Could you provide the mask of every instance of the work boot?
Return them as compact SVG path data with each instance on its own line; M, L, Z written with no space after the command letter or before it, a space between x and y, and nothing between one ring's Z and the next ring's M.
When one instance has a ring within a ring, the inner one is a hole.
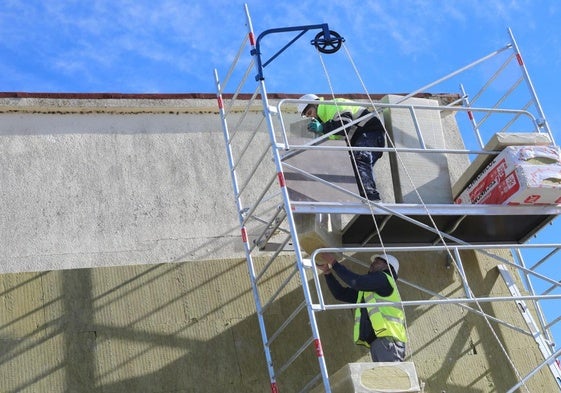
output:
M380 201L381 199L378 191L377 190L373 190L375 191L368 192L366 197L367 197L368 200L373 201Z

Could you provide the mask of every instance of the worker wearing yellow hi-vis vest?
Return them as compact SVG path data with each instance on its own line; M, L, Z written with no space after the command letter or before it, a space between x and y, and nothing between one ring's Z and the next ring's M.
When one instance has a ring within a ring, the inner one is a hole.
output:
M301 115L312 119L308 125L308 130L316 135L320 135L345 127L335 135L346 138L348 145L354 147L380 148L385 147L385 129L377 115L367 116L372 113L364 107L348 104L349 100L341 98L335 99L335 104L322 103L323 99L313 94L307 94L299 98L306 101L299 104L297 109ZM374 178L373 166L382 155L382 151L354 150L351 156L351 160L360 196L372 201L380 201L380 196ZM356 120L353 125L348 125Z
M405 316L402 308L393 305L377 307L376 302L400 302L401 300L396 284L399 267L399 262L394 256L386 254L374 256L367 274L361 275L354 273L338 262L331 253L323 257L331 262L317 266L324 273L328 287L335 298L341 301L360 304L367 303L369 307L358 307L355 312L354 340L356 344L363 345L369 348L374 362L388 362L403 361L405 357L405 344L407 340L405 329ZM342 286L332 273L333 271L347 286Z

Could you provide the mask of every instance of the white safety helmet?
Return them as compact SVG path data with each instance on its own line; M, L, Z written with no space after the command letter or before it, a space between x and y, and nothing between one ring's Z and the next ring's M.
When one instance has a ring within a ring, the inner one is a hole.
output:
M317 95L313 94L305 94L298 99L303 100L318 100L320 99ZM297 105L297 110L300 115L303 115L303 113L302 113L307 106L311 104L308 103L301 103Z
M387 254L378 254L380 255L375 255L371 258L371 262L373 262L376 258L380 258L386 261L388 264L392 266L396 274L398 274L399 268L399 261L394 256Z

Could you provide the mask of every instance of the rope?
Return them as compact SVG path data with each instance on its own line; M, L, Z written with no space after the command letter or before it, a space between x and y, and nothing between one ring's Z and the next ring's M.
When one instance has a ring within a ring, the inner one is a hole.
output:
M331 95L332 100L335 100L335 95L329 74L322 55L318 50L317 52L319 56L320 61L325 74ZM350 148L350 141L346 126L343 123L343 131L345 135L345 141ZM364 195L366 195L366 191L361 177L357 176L358 183L360 188ZM356 159L352 151L349 151L352 162L354 167L357 168L357 164ZM368 205L373 216L374 216L373 204L376 203L369 201L372 203L368 203ZM336 101L334 106L338 109L338 105ZM384 127L385 134L387 140L387 132ZM375 223L377 232L379 232L376 222Z
M370 212L383 253L386 254L386 249L378 223L377 224L374 207L378 204L375 202L369 201L367 204ZM372 99L369 94L359 73L344 43L343 46L344 47L348 57L362 86L365 91L371 105L376 108ZM318 51L319 56L329 87L333 100L335 97L330 77L320 52ZM407 320L405 317L405 310L402 304L399 305L404 316L404 322L406 333L408 330ZM361 177L357 174L357 179L364 195L366 195L365 189ZM410 348L415 346L411 346L411 338L407 347L413 362L414 360L414 351ZM346 142L349 147L350 145L350 141L348 137L347 128L343 127ZM350 156L355 168L357 168L356 158L350 150ZM385 139L390 141L389 134L384 126ZM398 280L394 277L392 269L389 269L391 275L395 282ZM392 141L392 145L395 152L395 148Z
M343 42L343 47L353 69L367 97L370 104L378 114L379 112L372 98L356 65L350 52L345 44ZM385 254L385 248L382 235L376 222L374 208L369 204L371 215L376 227L376 231L383 251ZM385 137L396 156L399 156L396 147L385 126L384 127ZM414 341L410 337L407 349L410 354L410 358L414 363L415 353L415 349ZM407 318L404 318L404 323L406 331L409 331L407 320ZM399 305L402 311L404 316L406 315L405 310L403 305ZM395 282L397 278L393 276L393 272L390 268L390 273ZM422 199L418 193L416 187L414 187L415 191L422 202ZM410 175L408 175L409 179L413 185ZM433 221L433 224L436 228L436 225Z
M436 223L413 181L412 177L396 147L384 126L387 141L400 164L418 199L444 247L446 251L456 267L456 271L460 274L462 280L466 285L466 291L470 297L475 297L466 277L453 255ZM476 300L477 309L481 312L488 326L502 351L516 375L519 381L523 383L522 376L512 360L498 336L489 319L484 313L480 303ZM379 111L370 95L346 45L343 42L342 46L368 99L371 106L379 113ZM378 204L369 200L368 205L383 252L385 253L385 247L378 224L376 221L374 208ZM335 99L335 95L329 74L322 55L318 49L318 55L328 83L330 92L333 100ZM414 346L410 337L409 341L408 350L412 361L414 361ZM350 142L346 127L343 127L346 142L350 147ZM357 176L362 192L366 195L363 183L361 177ZM350 152L351 159L355 168L357 167L354 155ZM409 330L406 317L404 324L407 332ZM405 315L404 305L400 305L401 309ZM524 384L525 389L529 393L528 387ZM390 268L390 274L394 275Z

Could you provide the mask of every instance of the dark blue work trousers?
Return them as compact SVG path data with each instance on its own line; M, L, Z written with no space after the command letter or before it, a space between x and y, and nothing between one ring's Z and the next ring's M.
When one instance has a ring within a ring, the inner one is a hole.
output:
M353 167L360 195L370 200L380 200L375 181L373 169L374 165L381 157L383 153L380 151L353 151ZM370 121L363 127L357 129L354 134L350 143L352 147L385 147L385 135L383 127L377 118L373 118L380 126L373 129L368 127Z

